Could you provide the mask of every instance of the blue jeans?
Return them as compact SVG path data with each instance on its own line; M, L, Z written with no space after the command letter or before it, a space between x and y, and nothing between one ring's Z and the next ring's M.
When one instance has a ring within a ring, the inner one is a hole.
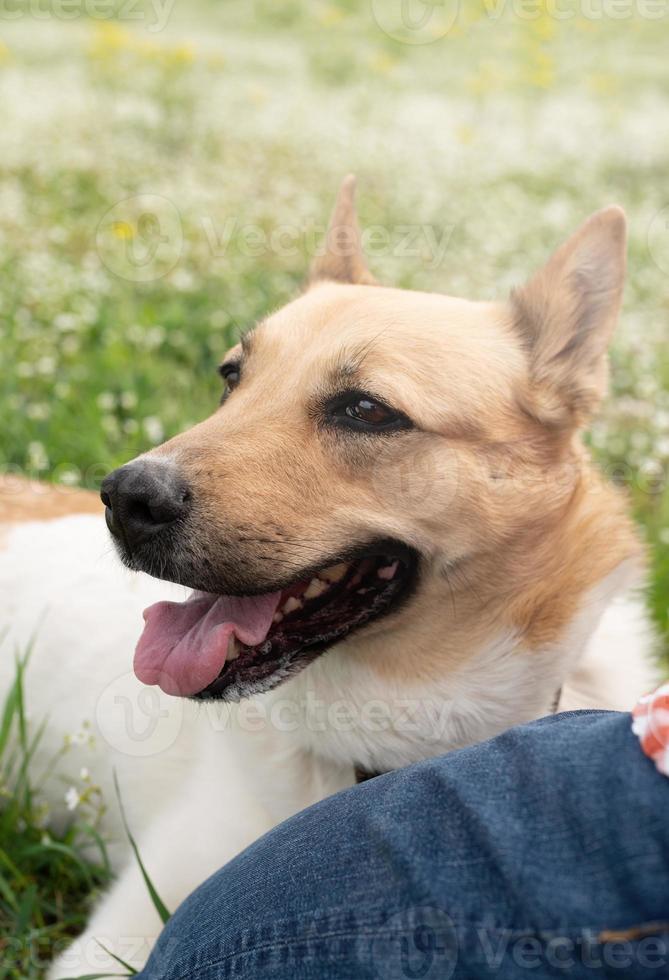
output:
M508 980L537 977L604 978L669 977L669 783L642 754L626 714L575 711L515 728L488 742L380 776L319 803L274 829L202 885L178 910L165 929L140 980L390 980L412 978L474 980L491 977Z

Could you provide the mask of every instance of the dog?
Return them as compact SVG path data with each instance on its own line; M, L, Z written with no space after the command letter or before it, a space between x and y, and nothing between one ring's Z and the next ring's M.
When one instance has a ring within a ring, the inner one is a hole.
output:
M87 715L97 738L96 774L108 794L113 763L143 857L168 907L173 907L210 873L280 820L355 781L355 773L376 774L483 740L552 711L588 707L627 710L654 682L651 630L642 599L646 559L622 492L607 483L593 466L580 438L607 389L607 349L619 314L625 273L625 214L615 206L593 214L509 300L481 302L380 286L365 263L354 204L354 179L346 178L339 192L324 248L301 295L251 329L221 361L222 403L208 419L111 473L102 483L103 514L82 514L82 497L59 497L55 512L5 516L0 565L6 619L19 646L45 606L29 669L32 715L51 704L51 733ZM51 979L118 968L98 942L139 970L161 928L112 804L106 818L119 878L95 910L84 935L54 963ZM153 727L146 739L134 738L127 711L149 691ZM124 573L110 553L105 523L123 564L140 576ZM140 611L148 601L144 624L130 675L130 649L140 632Z

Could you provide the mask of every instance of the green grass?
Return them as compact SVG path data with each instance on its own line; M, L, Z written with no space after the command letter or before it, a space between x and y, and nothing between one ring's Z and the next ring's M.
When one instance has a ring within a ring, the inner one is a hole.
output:
M40 773L36 764L36 754L46 728L46 718L34 730L26 713L25 688L31 651L15 657L15 679L6 696L0 717L0 980L40 980L48 963L82 931L97 896L113 880L105 843L99 827L105 806L99 790L84 769L76 780L67 775L67 756L70 743L67 739ZM154 907L164 924L170 916L150 877L126 818L118 784L115 778L117 801L126 833ZM47 783L60 780L73 813L65 826L53 824L47 800ZM124 973L88 975L87 980L113 976L131 976L137 971L110 952Z
M43 733L43 727L33 730L26 717L24 691L29 655L17 656L15 680L4 701L0 728L0 980L39 980L47 962L83 929L95 897L112 878L104 842L97 831L103 805L94 786L80 784L78 790L66 774L67 744L56 751L52 763L41 773L35 771L34 757ZM44 794L46 781L62 779L64 795L68 784L79 797L78 807L65 827L52 826ZM3 646L2 656L9 653Z

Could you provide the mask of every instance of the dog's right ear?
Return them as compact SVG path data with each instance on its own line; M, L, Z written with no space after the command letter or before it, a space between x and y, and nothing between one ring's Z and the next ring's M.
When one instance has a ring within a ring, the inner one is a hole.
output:
M376 281L368 269L362 248L360 231L354 202L356 181L354 175L348 175L341 184L326 235L324 252L316 257L311 267L309 278L310 284L320 281L333 281L342 283L375 285Z
M620 208L613 206L593 214L527 283L512 294L512 304L515 326L529 354L532 397L528 408L541 422L558 429L573 428L588 421L605 392L607 376L607 348L618 317L624 284L626 247L626 223L624 213Z

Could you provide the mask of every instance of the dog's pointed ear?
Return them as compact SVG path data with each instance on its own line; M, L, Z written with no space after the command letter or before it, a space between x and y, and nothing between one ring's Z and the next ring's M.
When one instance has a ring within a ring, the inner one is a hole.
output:
M511 301L515 329L519 332L530 358L530 411L544 423L561 428L580 426L591 416L606 391L608 372L607 348L615 327L621 305L626 265L626 219L621 207L611 206L592 215L554 254L526 285L512 293Z
M354 175L348 175L341 184L326 235L323 253L315 258L310 270L309 283L326 280L344 283L375 285L376 281L368 269L362 248L360 231L354 202L356 181Z

